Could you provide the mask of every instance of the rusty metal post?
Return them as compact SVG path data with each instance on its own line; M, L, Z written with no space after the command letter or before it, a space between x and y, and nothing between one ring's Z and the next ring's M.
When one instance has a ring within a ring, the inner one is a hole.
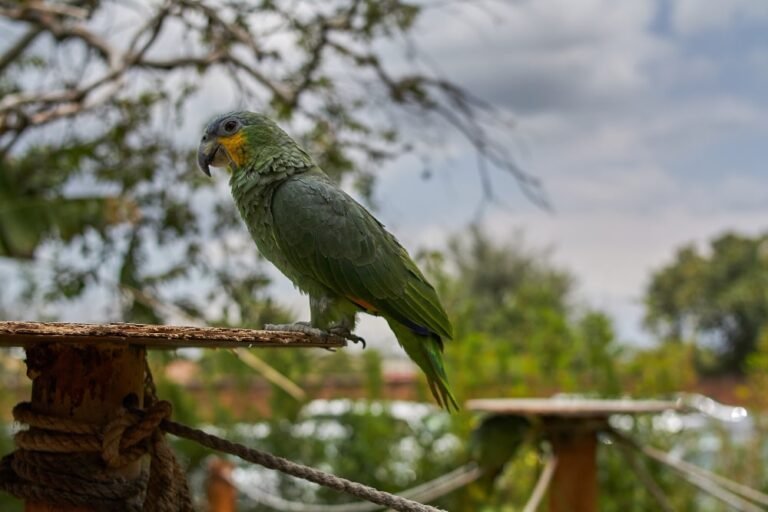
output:
M549 490L549 512L596 512L598 499L597 464L596 458L597 450L597 439L596 432L592 430L579 431L577 427L571 432L559 432L550 438L554 454L557 458L557 464Z
M32 381L32 410L48 415L86 422L101 426L105 425L130 396L135 403L142 405L145 367L145 348L141 346L121 345L109 343L89 344L74 344L49 343L33 345L27 348L27 375ZM91 507L77 507L36 503L26 503L26 512L91 512ZM128 479L137 478L141 471L142 459L115 472Z

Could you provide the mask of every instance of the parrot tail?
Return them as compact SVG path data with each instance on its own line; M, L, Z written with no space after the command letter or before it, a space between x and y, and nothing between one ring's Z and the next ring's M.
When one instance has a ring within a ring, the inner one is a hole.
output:
M426 376L430 390L439 405L449 411L453 409L458 411L459 407L455 398L450 390L443 362L442 352L443 348L442 341L438 335L431 333L426 335L418 333L394 319L386 318L398 341L408 355L422 370Z

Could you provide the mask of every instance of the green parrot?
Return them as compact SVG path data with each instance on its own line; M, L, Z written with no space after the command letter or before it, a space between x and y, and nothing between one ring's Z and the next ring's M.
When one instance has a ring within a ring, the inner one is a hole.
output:
M537 433L534 425L526 417L514 415L492 415L484 418L479 426L473 430L469 440L469 450L472 457L483 471L483 476L479 482L486 493L491 490L496 480L503 472L507 464L525 443L534 439Z
M425 278L407 252L373 215L346 193L337 187L304 150L267 116L251 112L234 112L217 117L207 125L198 150L198 165L210 177L210 167L229 167L232 194L241 215L260 252L310 298L311 321L287 325L266 325L265 329L296 331L319 335L333 334L357 342L363 340L352 333L359 311L384 317L404 350L425 373L432 393L441 407L459 409L449 387L442 356L444 340L452 338L451 324L434 288Z

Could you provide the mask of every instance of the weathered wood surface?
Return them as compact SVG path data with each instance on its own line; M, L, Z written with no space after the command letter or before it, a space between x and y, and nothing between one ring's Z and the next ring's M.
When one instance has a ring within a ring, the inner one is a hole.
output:
M101 324L59 323L49 323L6 321L0 323L0 346L15 346L28 347L41 343L89 344L100 343L112 343L128 345L139 345L154 349L165 349L170 350L187 347L216 348L255 347L314 347L329 348L346 346L346 340L332 336L320 338L302 333L214 327L202 327L121 323Z

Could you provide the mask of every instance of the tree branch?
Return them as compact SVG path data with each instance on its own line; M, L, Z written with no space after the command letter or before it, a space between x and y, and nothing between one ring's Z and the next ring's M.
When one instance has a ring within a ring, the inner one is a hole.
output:
M15 43L0 57L0 73L2 73L8 65L14 62L26 49L44 30L40 27L33 26Z

